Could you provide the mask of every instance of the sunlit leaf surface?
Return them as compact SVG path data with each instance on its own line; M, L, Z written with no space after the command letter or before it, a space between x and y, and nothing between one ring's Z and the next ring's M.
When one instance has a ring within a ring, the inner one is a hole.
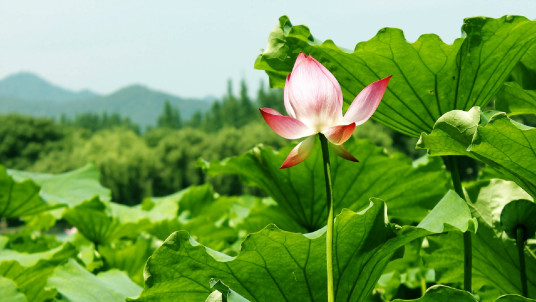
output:
M415 43L409 43L400 29L390 28L381 29L370 41L358 43L353 51L341 49L330 40L323 42L316 39L305 25L293 26L288 17L283 16L270 35L267 47L256 60L255 68L265 70L270 77L270 84L275 87L283 87L286 75L291 71L299 51L312 55L330 70L341 84L346 104L350 104L358 93L367 85L389 75L393 75L384 97L373 118L390 127L403 133L417 137L423 132L430 132L436 120L445 113L454 109L467 110L474 106L484 107L494 96L509 74L536 39L536 21L530 21L524 17L508 16L497 19L479 17L466 19L462 27L465 38L457 39L452 45L446 44L435 34L422 35Z
M171 235L149 260L146 267L145 287L140 297L135 301L195 301L205 299L212 291L209 285L212 278L219 280L244 297L252 301L324 301L326 295L325 240L325 229L309 234L294 233L283 231L271 224L261 231L250 235L242 244L242 249L238 257L231 257L211 250L197 243L185 232L178 232ZM334 259L335 293L337 301L364 301L370 293L391 257L400 247L411 241L435 232L423 228L405 227L397 231L387 221L385 204L379 200L374 200L370 207L359 213L345 210L335 219ZM465 226L470 219L467 207L454 193L444 200L444 207L449 205L455 208L466 207L453 215L447 213L435 216L440 225L458 225L457 221L465 221ZM421 227L435 229L435 225L425 224Z

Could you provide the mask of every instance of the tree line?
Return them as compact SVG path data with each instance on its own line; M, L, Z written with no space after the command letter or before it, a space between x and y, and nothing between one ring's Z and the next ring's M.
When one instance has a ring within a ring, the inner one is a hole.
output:
M198 159L217 160L243 153L260 143L271 146L277 149L290 143L274 133L262 120L258 107L271 107L285 114L282 89L268 89L262 84L254 99L250 98L245 81L241 81L239 93L235 94L230 80L227 91L220 101L214 102L208 111L196 113L190 118L183 121L179 109L166 102L155 126L142 133L139 126L117 114L105 114L85 113L69 119L64 116L58 121L47 118L37 118L12 114L0 116L0 164L8 168L38 172L59 173L78 168L89 162L94 163L101 172L101 182L112 190L112 196L115 201L127 204L137 204L148 196L163 196L189 186L210 182L218 192L229 195L260 192L242 185L236 177L207 177L196 165ZM355 131L358 137L368 138L392 151L399 150L415 157L414 142L374 122L369 122Z

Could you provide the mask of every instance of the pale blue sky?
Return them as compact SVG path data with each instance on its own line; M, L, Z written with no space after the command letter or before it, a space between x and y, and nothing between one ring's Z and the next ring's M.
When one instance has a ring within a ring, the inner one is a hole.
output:
M237 81L244 77L255 90L261 79L268 80L264 72L253 69L254 60L266 43L268 35L282 14L288 15L293 24L307 24L315 36L321 40L332 39L340 46L352 49L357 42L370 39L381 27L397 27L405 30L407 40L414 41L422 33L436 33L449 43L459 36L463 18L480 15L499 17L506 14L523 15L532 19L536 19L536 0L496 1L492 0L375 0L313 1L272 0L182 1L161 0L157 1L127 0L93 1L62 0L32 1L21 0L17 1L0 0L0 78L19 71L34 72L63 87L76 90L87 88L100 93L108 93L127 85L137 83L186 97L220 96L224 93L227 78Z

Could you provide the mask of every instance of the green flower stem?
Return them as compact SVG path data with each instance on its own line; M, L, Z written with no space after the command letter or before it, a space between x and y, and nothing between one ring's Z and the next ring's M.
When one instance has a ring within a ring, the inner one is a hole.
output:
M524 251L525 247L525 239L524 228L521 226L517 228L516 233L516 242L518 249L519 260L520 266L520 276L522 288L522 294L523 296L528 297L528 292L526 272L525 259L525 255Z
M472 240L470 231L466 231L463 235L464 243L464 290L472 293ZM446 156L444 158L446 163L449 167L454 188L456 192L461 198L465 200L465 197L461 183L457 160L455 156Z
M326 241L326 250L327 272L327 280L328 302L334 302L334 289L333 266L333 230L334 216L332 186L331 172L331 168L329 156L328 143L326 137L320 133L319 138L321 143L324 167L325 180L326 186L326 191L328 214L327 228Z

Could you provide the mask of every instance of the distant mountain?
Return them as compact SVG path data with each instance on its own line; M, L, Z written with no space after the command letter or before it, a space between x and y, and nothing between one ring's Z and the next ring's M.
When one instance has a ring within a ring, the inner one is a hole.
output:
M43 102L58 102L75 101L97 97L99 95L89 90L84 90L77 92L70 91L54 85L40 77L32 73L26 72L16 73L5 78L0 81L0 97L14 98L26 101Z
M182 118L187 119L197 111L206 111L211 105L215 98L209 97L202 99L186 99L163 92L157 91L141 85L128 86L108 95L101 96L89 91L73 92L53 85L35 75L26 73L9 76L0 82L0 114L11 113L18 113L36 116L44 116L58 119L63 114L71 118L82 113L117 113L124 117L128 117L134 122L143 127L156 125L157 118L162 112L166 100L179 109ZM48 92L47 97L41 96L35 91ZM58 96L57 100L51 96Z

